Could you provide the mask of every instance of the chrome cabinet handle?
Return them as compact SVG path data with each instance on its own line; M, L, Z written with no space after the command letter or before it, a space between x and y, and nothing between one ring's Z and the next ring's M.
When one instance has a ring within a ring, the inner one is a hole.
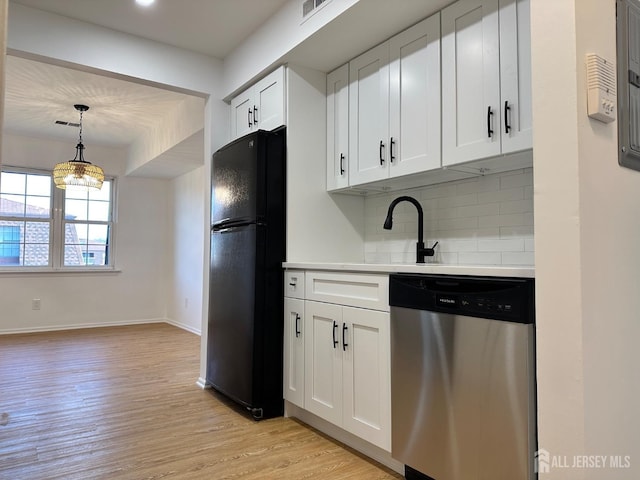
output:
M254 125L257 125L257 119L256 117L257 109L255 105L253 107L253 121Z
M252 111L250 107L248 110L248 126L250 127L252 126L251 115Z

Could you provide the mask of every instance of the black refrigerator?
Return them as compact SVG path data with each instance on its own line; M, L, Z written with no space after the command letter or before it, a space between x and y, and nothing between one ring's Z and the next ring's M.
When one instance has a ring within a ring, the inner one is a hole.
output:
M283 414L283 274L282 263L285 259L285 141L286 131L284 127L273 131L256 131L232 142L214 153L212 160L210 279L207 358L207 384L243 407L256 419L275 417Z

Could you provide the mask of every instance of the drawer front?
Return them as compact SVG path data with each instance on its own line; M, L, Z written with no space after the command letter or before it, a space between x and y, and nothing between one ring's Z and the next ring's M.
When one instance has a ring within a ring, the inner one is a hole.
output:
M389 311L388 292L388 275L368 274L362 274L334 272L306 271L305 280L305 287L306 299L343 305L383 311Z
M305 297L305 272L302 270L285 270L285 280L284 291L286 297L304 299Z

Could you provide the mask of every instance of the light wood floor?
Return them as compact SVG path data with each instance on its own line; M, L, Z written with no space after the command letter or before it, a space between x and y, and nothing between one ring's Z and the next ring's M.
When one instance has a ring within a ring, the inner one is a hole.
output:
M382 480L402 477L360 456L294 420L281 418L256 422L241 414L210 391L203 391L195 385L199 370L199 337L166 324L148 325L0 336L0 480L83 479L296 479L351 479Z

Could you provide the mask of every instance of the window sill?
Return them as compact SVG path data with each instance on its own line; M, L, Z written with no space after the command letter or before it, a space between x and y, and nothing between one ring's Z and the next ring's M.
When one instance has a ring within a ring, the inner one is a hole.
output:
M87 268L83 267L75 268L66 268L56 269L50 268L24 267L22 268L0 268L0 276L16 276L29 275L36 276L40 275L47 276L63 275L61 276L74 275L106 275L119 274L123 270L111 267L103 268Z

